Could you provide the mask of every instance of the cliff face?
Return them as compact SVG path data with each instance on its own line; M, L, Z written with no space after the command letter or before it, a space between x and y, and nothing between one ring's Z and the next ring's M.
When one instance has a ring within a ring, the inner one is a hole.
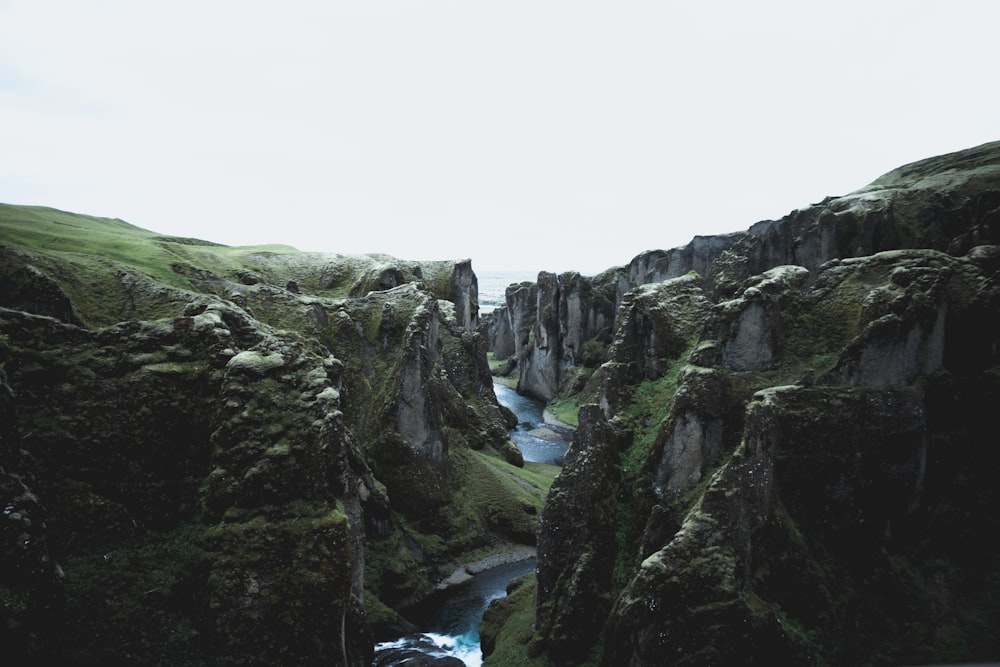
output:
M646 253L617 275L624 286L637 279L657 282L624 292L619 301L613 343L581 395L580 427L540 518L536 608L539 639L551 664L643 665L648 664L897 664L994 660L1000 655L995 604L1000 559L972 545L997 529L995 479L1000 463L993 441L1000 361L1000 143L903 167L850 196L836 198L717 241L699 240L679 252Z
M597 300L592 305L588 300L586 287L578 286L575 291L583 297L584 309L598 313L604 323L611 323L626 293L639 285L661 282L695 271L716 301L734 295L744 281L782 264L806 268L807 285L817 278L821 266L829 260L865 256L892 249L928 248L959 256L976 246L1000 242L997 215L1000 200L995 181L995 144L989 144L948 156L935 157L895 170L856 192L795 211L777 221L761 221L745 231L715 236L699 236L681 248L645 251L623 267L612 268L596 277L577 279L590 285ZM508 318L536 323L528 349L517 349L512 353L529 360L532 376L518 390L550 401L569 368L579 364L579 350L571 343L596 336L593 319L553 319L562 292L551 287L535 304L508 305ZM497 358L508 357L507 348L494 349ZM552 278L539 276L538 286L550 283Z
M488 348L499 359L510 359L519 370L518 391L545 401L555 397L569 370L580 365L590 365L595 355L594 348L599 347L598 357L609 342L614 316L614 294L617 287L611 274L603 280L586 278L575 272L560 274L541 272L536 283L524 283L508 286L506 293L506 305L493 312L489 317L486 331Z
M47 210L3 207L4 245L0 247L0 448L0 498L6 508L1 534L4 655L24 661L46 658L62 663L213 664L370 664L374 623L400 621L392 607L425 594L467 553L508 540L533 542L536 506L498 480L488 505L469 486L493 483L493 448L519 463L492 388L477 324L476 281L469 262L407 263L389 258L309 255L284 249L231 249L189 239L162 237L121 223ZM74 248L58 248L69 226Z

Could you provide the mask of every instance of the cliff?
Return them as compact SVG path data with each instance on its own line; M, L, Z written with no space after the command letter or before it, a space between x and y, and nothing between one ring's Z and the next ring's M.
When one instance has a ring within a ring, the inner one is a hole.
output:
M602 329L612 324L626 293L640 285L663 282L695 271L712 299L719 300L735 294L745 280L781 265L801 266L807 270L807 285L817 278L820 266L833 259L868 256L882 251L909 248L926 248L959 255L976 246L998 242L996 211L1000 203L995 186L997 144L988 144L959 153L931 158L894 170L855 192L794 211L779 220L764 220L741 232L715 236L698 236L682 248L644 251L625 266L614 267L588 279L575 274L538 274L538 299L508 299L507 307L491 316L490 332L505 332L513 322L529 323L531 336L524 345L511 349L504 340L498 348L496 334L489 336L490 348L498 358L513 357L529 370L528 377L520 381L519 391L548 401L556 397L565 378L576 378L570 370L581 365L579 341L600 339L606 345L611 335ZM494 322L506 317L507 323Z
M477 286L470 262L406 262L387 257L299 253L288 247L230 248L199 240L166 237L117 221L30 207L0 206L0 500L6 509L0 533L3 654L14 663L48 660L63 664L370 664L374 638L386 624L406 625L399 612L428 593L460 563L513 543L533 543L543 491L519 477L521 461L494 395L478 324Z
M698 239L676 251L651 251L593 281L598 285L617 275L613 340L577 397L583 406L564 471L553 483L539 523L535 629L520 633L528 658L556 665L913 664L988 661L1000 659L998 556L975 545L996 530L998 456L993 443L1000 383L1000 142L905 166L844 197L836 197L730 236ZM565 374L570 356L557 354L570 326L541 295L553 293L553 277L541 274L534 346L524 356ZM493 633L507 631L492 613Z

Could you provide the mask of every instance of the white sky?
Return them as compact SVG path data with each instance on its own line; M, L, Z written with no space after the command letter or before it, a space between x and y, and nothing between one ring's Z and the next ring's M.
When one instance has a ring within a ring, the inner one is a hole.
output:
M515 269L595 272L626 262L644 249L681 246L693 236L739 230L824 198L856 189L903 163L1000 139L1000 89L998 85L1000 4L992 0L674 1L289 1L0 0L0 201L120 218L154 231L238 245L278 242L309 250L350 253L382 252L406 259L472 258L476 271Z

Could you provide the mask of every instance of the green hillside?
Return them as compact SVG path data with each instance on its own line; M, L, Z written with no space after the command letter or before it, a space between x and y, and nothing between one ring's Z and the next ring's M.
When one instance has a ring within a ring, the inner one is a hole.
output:
M356 255L303 252L286 245L228 246L204 240L162 235L116 219L89 216L43 207L0 204L0 271L11 277L4 286L8 302L28 304L37 301L40 282L51 285L41 300L52 303L52 294L65 303L65 312L51 314L89 326L104 326L128 319L153 319L172 315L196 294L212 294L231 301L253 284L278 289L302 289L303 293L326 298L362 296L370 290L420 279L439 297L450 298L454 261L405 262L380 254Z
M137 270L164 284L184 289L192 288L191 280L178 267L191 267L223 275L248 267L248 258L261 253L291 254L299 252L290 246L278 245L230 247L204 240L167 236L137 227L121 220L82 215L45 207L0 204L0 237L3 245L17 247L43 256L54 257L80 265L87 263L84 258L104 264L106 272L109 260ZM103 269L92 267L99 272Z

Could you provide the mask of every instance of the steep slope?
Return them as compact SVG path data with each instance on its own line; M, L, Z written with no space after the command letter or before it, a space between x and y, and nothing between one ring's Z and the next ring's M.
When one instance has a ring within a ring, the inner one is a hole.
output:
M368 664L379 623L405 624L397 610L425 595L456 566L513 542L533 543L542 491L516 483L521 456L508 440L505 421L493 394L483 345L477 333L476 280L469 261L416 263L380 256L349 257L303 253L285 247L229 248L198 240L166 237L117 221L28 207L0 206L0 362L3 366L0 491L6 511L0 545L5 565L1 580L4 656L26 661L45 658L66 664Z
M554 665L910 664L998 660L1000 558L973 545L997 529L995 479L1000 469L994 438L1000 383L1000 145L996 143L902 167L859 191L719 239L698 239L682 250L646 253L616 272L623 285L638 281L617 299L614 334L606 359L581 393L580 429L541 514L534 637L521 635L528 658ZM569 323L541 316L535 321L551 351Z

